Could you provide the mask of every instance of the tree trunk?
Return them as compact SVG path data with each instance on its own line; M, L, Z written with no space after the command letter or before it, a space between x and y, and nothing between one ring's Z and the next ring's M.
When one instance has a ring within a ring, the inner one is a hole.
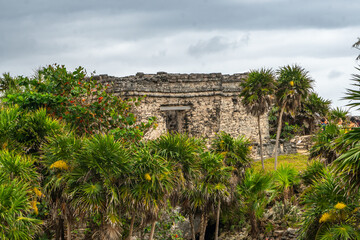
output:
M262 169L265 170L264 164L263 153L263 148L262 137L261 132L260 119L260 115L258 115L258 130L259 134L260 148L260 155L261 159Z
M65 240L64 225L64 220L60 217L62 216L58 216L57 219L57 221L55 233L55 239L58 240Z
M131 240L132 234L133 234L133 230L135 219L135 214L132 214L131 219L129 231L128 238L126 239Z
M204 223L205 219L204 221L204 213L201 214L200 223L200 233L199 240L204 240L204 237L202 235Z
M61 240L65 240L65 236L64 225L64 221L61 217L60 222L60 238Z
M217 210L216 224L215 235L215 240L218 240L219 228L220 213L221 207L221 202L219 199Z
M192 214L190 214L189 218L191 230L191 234L192 240L196 240L195 228L194 223L194 215Z
M205 236L207 224L208 218L206 212L203 212L201 218L200 233L200 235L199 240L205 240Z
M252 237L256 237L258 234L258 227L257 220L255 214L255 212L253 211L251 211L250 216L251 232Z
M282 124L282 117L285 109L286 103L284 103L281 109L279 116L278 126L277 131L275 147L275 171L277 168L277 164L278 150L279 140L281 132Z
M67 222L67 240L71 240L71 236L72 228L71 223L68 219Z
M156 224L156 220L155 219L152 223L151 228L151 232L149 238L149 240L152 240L154 236L155 228Z

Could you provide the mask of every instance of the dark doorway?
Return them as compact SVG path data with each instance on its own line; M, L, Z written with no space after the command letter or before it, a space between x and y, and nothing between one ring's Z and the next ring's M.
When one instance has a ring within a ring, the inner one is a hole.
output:
M190 109L190 106L163 106L159 108L162 110L165 118L167 131L172 132L179 133L188 132L188 125L187 112L186 110Z

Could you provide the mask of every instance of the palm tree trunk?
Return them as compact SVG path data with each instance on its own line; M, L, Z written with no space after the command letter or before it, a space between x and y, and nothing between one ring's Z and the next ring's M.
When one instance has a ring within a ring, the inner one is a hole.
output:
M204 223L205 219L204 221L204 213L201 214L200 223L200 235L199 240L204 240L204 237L202 236Z
M203 212L201 218L200 233L200 235L199 240L205 240L205 235L206 231L207 223L208 218L206 212Z
M126 239L131 240L132 234L133 234L133 230L135 219L135 214L133 213L131 217L131 219L129 231L128 238Z
M282 117L285 109L286 103L284 103L281 109L279 116L278 126L277 131L275 147L275 171L277 168L277 164L278 150L279 140L281 132L282 124Z
M262 169L265 170L264 164L263 153L263 148L262 137L261 132L260 119L260 115L258 115L258 130L259 134L260 148L260 155L261 159Z
M255 214L254 210L253 212L252 210L250 213L250 219L251 231L251 235L254 237L256 237L258 233L258 227L257 220Z
M218 240L219 228L220 213L221 207L221 202L219 199L217 210L216 226L215 233L215 240Z
M149 238L149 240L152 240L154 236L155 228L156 224L156 220L155 219L152 223L151 228L151 232Z
M72 228L71 223L68 219L67 222L67 240L71 240L71 234Z
M62 216L58 216L57 219L56 224L55 239L58 240L63 240L65 239L64 228L64 220L60 217Z
M190 223L191 231L192 240L196 240L195 232L194 219L194 215L192 214L190 214L189 219Z

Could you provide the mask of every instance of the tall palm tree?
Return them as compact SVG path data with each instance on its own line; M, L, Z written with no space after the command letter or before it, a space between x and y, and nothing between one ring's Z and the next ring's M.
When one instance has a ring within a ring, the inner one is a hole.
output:
M92 229L94 233L105 239L118 239L120 232L120 220L121 200L120 189L126 182L129 176L130 170L130 155L127 149L125 149L120 141L115 141L112 135L101 134L93 136L89 139L85 139L83 148L77 156L71 170L68 182L68 193L72 198L71 203L76 215L87 218L96 214L100 217L99 229Z
M277 72L278 77L277 80L277 87L276 98L277 104L280 108L279 120L277 130L275 148L275 171L277 167L278 148L282 125L282 118L284 111L290 112L293 116L298 107L300 107L301 101L307 97L312 87L313 80L308 76L308 72L303 68L297 65L288 65L280 68Z
M204 205L207 209L203 209L202 215L203 223L200 234L200 240L204 240L207 223L208 214L206 210L211 208L211 206L216 206L215 211L216 209L216 219L215 240L219 239L218 238L219 226L221 206L221 203L229 199L231 191L230 184L231 175L235 167L230 167L226 166L223 160L223 156L219 154L209 152L205 152L202 156L202 160L201 164L203 173L203 177L201 185L201 192L207 196L207 200Z
M307 134L312 134L316 128L317 124L316 125L316 121L319 121L322 117L327 116L330 111L330 109L331 101L323 98L319 96L316 92L312 92L304 101L301 108L300 113L297 114L295 118L296 121L305 124L307 123L308 127L305 128L309 129Z
M48 138L48 142L42 147L42 162L47 168L48 172L44 181L44 186L45 196L51 212L55 221L54 225L56 234L55 238L58 239L59 235L63 235L59 230L65 228L58 225L63 225L64 219L66 224L66 239L71 240L72 224L75 217L75 212L71 205L71 196L68 192L69 179L71 175L72 167L76 164L76 160L82 149L84 140L76 136L74 132L67 132L63 134ZM57 213L61 212L61 214Z
M201 160L200 155L206 147L203 140L191 137L186 134L175 133L177 134L168 133L155 140L150 143L152 148L161 156L165 158L172 166L172 170L179 177L176 186L176 190L174 190L170 197L171 202L173 206L180 205L183 215L189 217L192 235L193 240L195 240L194 218L197 210L191 205L192 198L197 198L199 197L196 185L201 173L200 162Z
M243 88L239 96L242 97L242 102L245 107L250 114L257 117L258 127L259 140L260 144L260 154L262 165L263 170L264 168L263 149L263 145L262 141L260 120L261 116L266 113L269 109L273 99L273 95L275 91L275 77L274 73L271 69L267 69L263 68L259 70L254 70L250 71L247 79L239 85Z
M149 240L153 239L155 231L155 226L158 219L159 212L167 205L167 201L173 190L176 184L177 176L174 175L177 173L172 171L172 166L167 160L156 153L149 146L145 145L135 153L135 160L132 167L133 176L130 185L130 198L135 200L137 208L131 211L142 211L144 214L144 222L151 222L151 230Z

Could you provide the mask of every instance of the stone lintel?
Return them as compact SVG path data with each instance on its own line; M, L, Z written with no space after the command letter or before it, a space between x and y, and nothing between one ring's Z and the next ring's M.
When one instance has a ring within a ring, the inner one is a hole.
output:
M160 110L162 111L166 111L179 110L190 110L191 108L191 106L160 106Z

